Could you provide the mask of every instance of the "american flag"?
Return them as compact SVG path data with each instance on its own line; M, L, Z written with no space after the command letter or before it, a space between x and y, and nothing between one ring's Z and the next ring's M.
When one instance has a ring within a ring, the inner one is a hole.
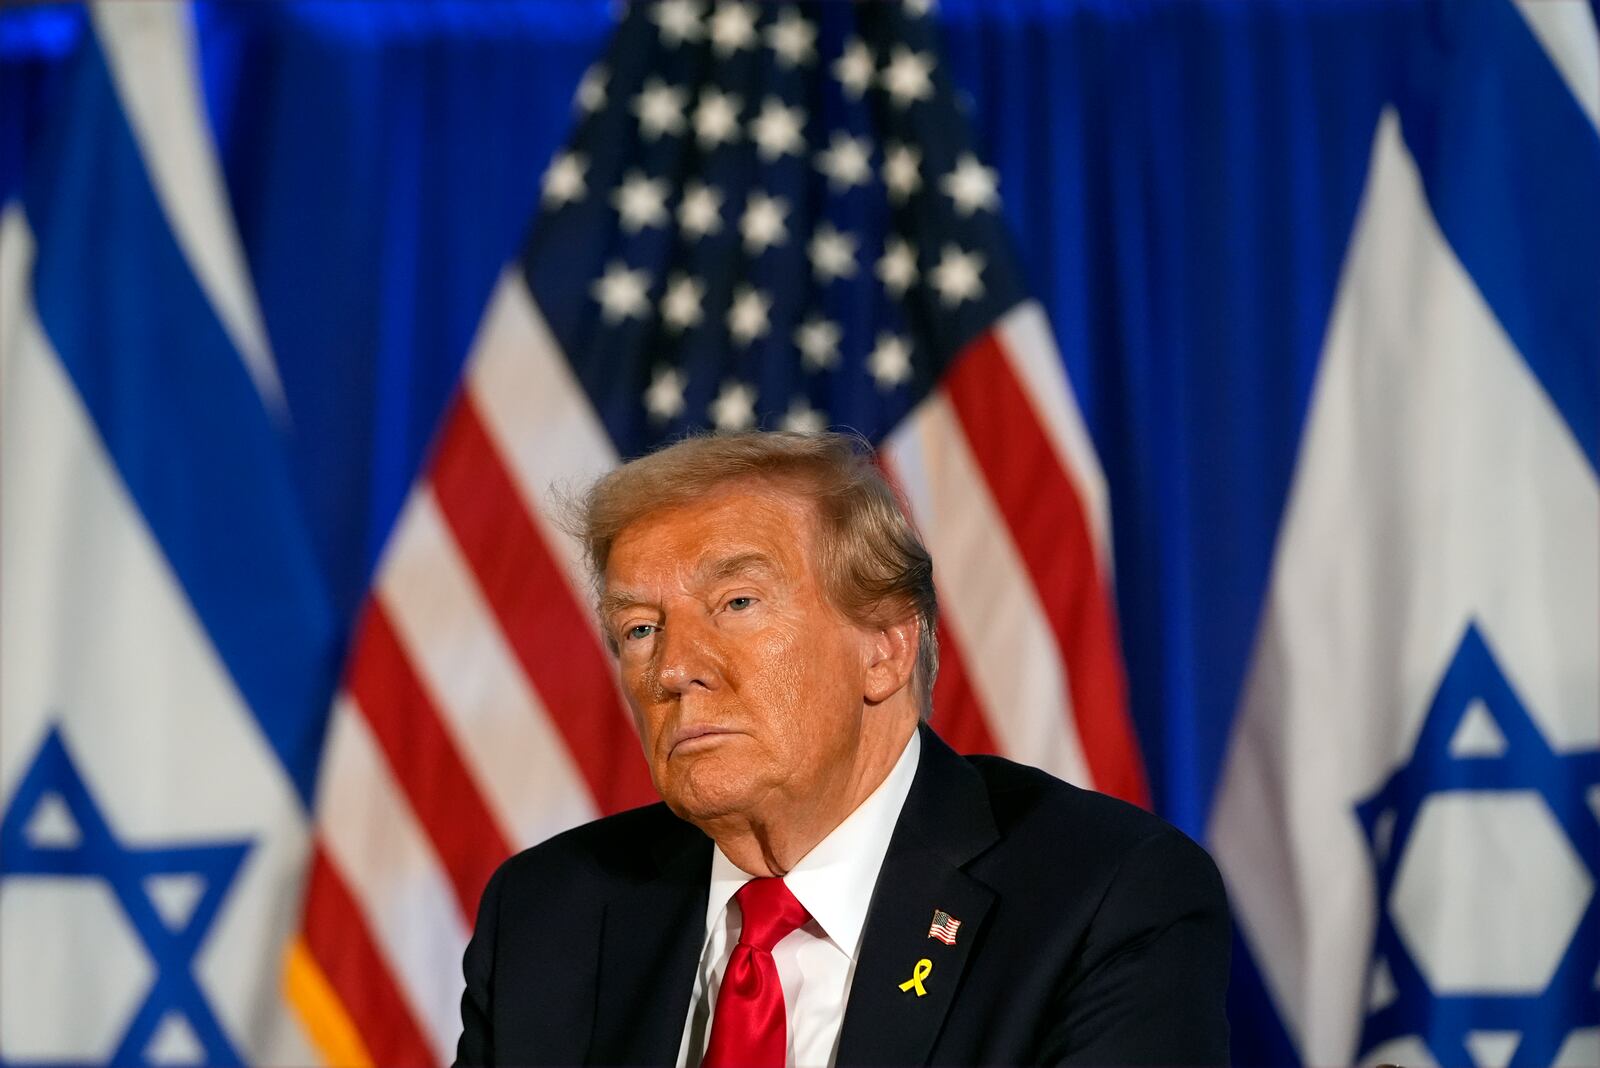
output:
M948 945L954 945L961 922L942 910L936 910L927 937L935 938Z
M1142 803L1147 789L1128 713L1112 608L1106 488L1047 321L1023 288L1004 234L996 172L981 161L937 57L936 28L923 6L663 1L630 9L607 56L581 80L576 134L543 175L541 210L520 258L502 272L424 475L414 487L381 561L357 632L325 746L304 920L287 962L289 995L330 1063L448 1062L458 1028L459 963L486 878L508 854L582 821L656 799L594 619L578 550L551 521L558 494L691 429L851 427L873 441L928 542L945 611L933 724L958 749L1007 754L1076 782Z

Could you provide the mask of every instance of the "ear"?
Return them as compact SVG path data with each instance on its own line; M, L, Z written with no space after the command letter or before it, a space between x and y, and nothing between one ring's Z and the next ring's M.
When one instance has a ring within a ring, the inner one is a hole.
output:
M909 686L915 669L920 635L920 623L914 615L867 632L867 655L864 696L869 703L879 704Z

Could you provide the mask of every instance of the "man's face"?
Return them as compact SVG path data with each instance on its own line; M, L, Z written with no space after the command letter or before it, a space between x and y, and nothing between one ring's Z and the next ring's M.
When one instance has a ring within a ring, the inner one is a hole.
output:
M791 492L762 483L733 483L704 500L652 514L627 527L613 544L605 573L604 622L618 646L620 675L657 788L675 813L697 822L733 817L764 818L807 807L847 784L860 737L871 636L829 604L816 565L817 520L813 504Z

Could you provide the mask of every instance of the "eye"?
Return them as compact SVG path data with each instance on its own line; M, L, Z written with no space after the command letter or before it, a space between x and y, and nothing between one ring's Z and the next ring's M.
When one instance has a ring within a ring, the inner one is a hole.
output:
M638 624L626 629L623 636L625 641L632 641L641 640L648 637L656 631L657 627L651 624Z
M728 600L726 607L731 610L737 612L747 609L755 604L755 598L750 596L736 596Z

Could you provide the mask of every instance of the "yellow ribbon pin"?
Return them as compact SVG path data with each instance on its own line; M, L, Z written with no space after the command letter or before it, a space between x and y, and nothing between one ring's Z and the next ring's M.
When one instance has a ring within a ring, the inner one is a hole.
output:
M930 974L933 966L931 960L925 958L917 961L911 978L898 986L903 993L914 989L918 997L924 996L927 992L922 982Z

